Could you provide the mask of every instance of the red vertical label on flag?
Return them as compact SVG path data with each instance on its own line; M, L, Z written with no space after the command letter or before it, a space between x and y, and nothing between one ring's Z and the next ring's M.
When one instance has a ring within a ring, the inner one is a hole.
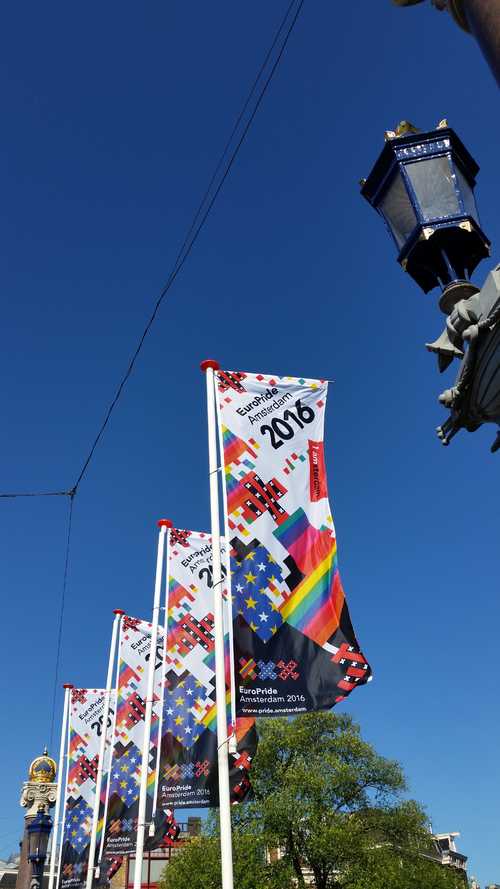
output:
M310 484L310 498L313 503L327 497L326 470L325 466L323 442L318 442L309 440L308 444Z

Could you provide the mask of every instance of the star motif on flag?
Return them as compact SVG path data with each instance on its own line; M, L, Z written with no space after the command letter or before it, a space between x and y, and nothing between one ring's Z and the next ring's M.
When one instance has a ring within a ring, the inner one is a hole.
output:
M233 550L231 557L231 567L234 573L235 611L244 618L250 628L254 632L265 642L269 641L283 623L278 604L280 594L283 587L283 579L275 560L263 545L254 540L248 553L239 555ZM254 566L253 571L246 568L246 560L248 555L252 555Z
M190 748L195 743L204 727L200 722L206 711L206 701L199 692L201 682L188 673L176 687L166 690L164 705L164 732L171 732L178 742L186 748ZM183 690L183 694L178 694L180 684Z
M141 756L137 747L132 742L129 747L120 756L116 758L116 749L114 753L115 758L114 767L110 783L110 795L114 793L118 795L121 800L126 801L131 792L135 793L138 784L140 780L140 770Z
M69 811L68 811L64 827L64 841L69 842L72 847L80 853L82 849L88 845L89 841L91 820L92 820L92 810L84 799L81 797L76 801L68 800Z

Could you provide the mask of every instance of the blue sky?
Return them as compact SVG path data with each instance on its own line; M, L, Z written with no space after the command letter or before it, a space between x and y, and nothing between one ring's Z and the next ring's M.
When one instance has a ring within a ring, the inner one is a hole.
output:
M379 219L359 195L358 181L370 168L383 144L383 132L405 117L426 130L446 116L482 166L477 193L482 221L498 260L498 94L493 80L474 42L428 6L400 11L387 0L306 3L284 59L209 223L165 303L137 368L76 498L61 679L89 687L103 684L113 607L146 617L151 604L158 517L169 516L179 526L206 530L209 520L204 384L198 361L212 355L228 368L332 378L327 427L327 459L343 579L359 639L374 668L375 680L350 698L346 707L381 753L401 760L413 795L427 806L435 831L460 830L460 847L481 883L498 881L498 712L496 634L498 623L498 457L489 455L494 427L459 436L444 450L433 432L444 416L435 398L453 376L440 376L424 345L443 329L435 292L425 296L396 264L394 248ZM2 302L0 490L70 488L171 264L197 202L286 5L282 2L228 3L94 3L78 6L57 1L48 6L27 2L5 5L0 14L1 191L0 276ZM57 617L62 579L67 502L56 499L0 501L0 569L4 624L0 677L3 708L0 856L15 849L23 820L18 798L30 759L40 751L49 732ZM475 279L485 278L489 262L484 262Z

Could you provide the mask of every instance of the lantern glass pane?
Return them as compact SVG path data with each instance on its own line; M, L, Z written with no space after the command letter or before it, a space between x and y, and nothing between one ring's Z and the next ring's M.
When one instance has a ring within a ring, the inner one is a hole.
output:
M403 247L417 223L417 219L400 173L396 171L389 186L379 204L378 208L389 226L399 248Z
M460 190L464 206L465 212L479 223L478 213L473 190L458 166L459 165L455 165L455 172L459 189Z
M46 857L49 839L49 830L45 829L40 835L39 848L39 853L41 857Z
M460 214L461 211L455 187L451 165L447 156L441 156L406 164L406 171L413 186L423 219L427 221Z
M29 831L29 856L36 856L38 851L38 847L39 835L34 831Z

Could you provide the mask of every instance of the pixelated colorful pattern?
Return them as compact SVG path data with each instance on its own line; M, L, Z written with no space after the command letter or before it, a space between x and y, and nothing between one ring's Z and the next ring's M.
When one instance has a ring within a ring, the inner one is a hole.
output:
M228 524L236 673L238 677L237 714L268 716L329 708L370 678L371 672L353 631L338 568L336 538L329 500L325 465L323 433L328 387L327 381L226 371L216 373L219 424L224 455L224 474ZM347 648L357 663L337 655Z

